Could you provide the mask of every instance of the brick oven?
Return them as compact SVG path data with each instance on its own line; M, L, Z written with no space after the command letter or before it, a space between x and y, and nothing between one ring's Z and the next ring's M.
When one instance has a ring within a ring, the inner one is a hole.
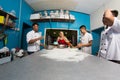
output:
M45 45L53 45L53 44L57 39L58 35L59 37L59 32L62 31L64 32L64 34L73 45L73 46L77 45L77 30L73 30L63 29L46 29L45 34Z

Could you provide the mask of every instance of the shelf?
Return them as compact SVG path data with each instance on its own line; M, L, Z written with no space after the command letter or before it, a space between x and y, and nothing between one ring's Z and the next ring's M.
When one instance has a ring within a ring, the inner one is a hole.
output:
M0 16L4 16L5 20L4 18L4 23L0 23L0 28L2 25L2 30L1 28L0 33L4 33L4 30L7 28L13 28L14 26L14 24L9 22L9 18L10 19L13 21L19 18L17 18L17 17L10 14L2 10L0 10Z
M49 21L54 22L74 22L76 20L74 19L68 19L56 18L50 18L52 19L48 18L44 18L42 19L33 19L30 21L37 22L51 22Z
M4 24L0 23L0 26L4 26Z
M4 39L6 36L5 34L1 33L0 36L0 40Z
M17 17L10 14L2 10L0 10L0 15L4 16L9 15L9 18L12 19L16 20L17 18Z
M5 26L11 28L15 27L11 24L12 25L7 25L3 24L0 23L0 26L4 27Z
M10 56L6 56L6 57L0 58L0 64L3 64L11 61L11 54ZM2 56L4 56L3 54ZM0 56L1 57L1 54Z

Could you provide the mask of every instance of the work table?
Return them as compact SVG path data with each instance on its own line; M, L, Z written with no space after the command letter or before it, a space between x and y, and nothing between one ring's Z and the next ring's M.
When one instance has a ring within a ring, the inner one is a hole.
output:
M38 52L31 55L25 57L21 59L16 60L10 63L5 64L1 65L0 66L0 79L3 80L119 80L120 72L120 65L103 59L101 59L95 56L90 56L86 57L83 61L77 62L71 62L61 61L57 61L43 57L39 56L42 53Z

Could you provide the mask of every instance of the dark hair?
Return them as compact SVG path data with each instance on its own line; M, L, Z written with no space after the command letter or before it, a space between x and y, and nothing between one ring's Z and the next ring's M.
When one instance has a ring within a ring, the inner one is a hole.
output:
M86 29L86 26L85 25L81 25L79 29L84 28Z
M117 17L118 15L118 11L116 10L111 10L112 13L114 17Z
M39 27L39 24L37 23L33 23L32 26L38 25Z

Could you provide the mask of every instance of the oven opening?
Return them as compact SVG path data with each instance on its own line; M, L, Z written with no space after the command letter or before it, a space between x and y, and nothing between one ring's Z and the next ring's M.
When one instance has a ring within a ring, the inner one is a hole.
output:
M71 42L73 46L76 46L77 44L77 30L73 30L61 29L46 29L45 34L45 45L53 45L53 44L57 39L58 35L59 37L59 32L62 31L63 31L64 34L70 42L70 44Z

